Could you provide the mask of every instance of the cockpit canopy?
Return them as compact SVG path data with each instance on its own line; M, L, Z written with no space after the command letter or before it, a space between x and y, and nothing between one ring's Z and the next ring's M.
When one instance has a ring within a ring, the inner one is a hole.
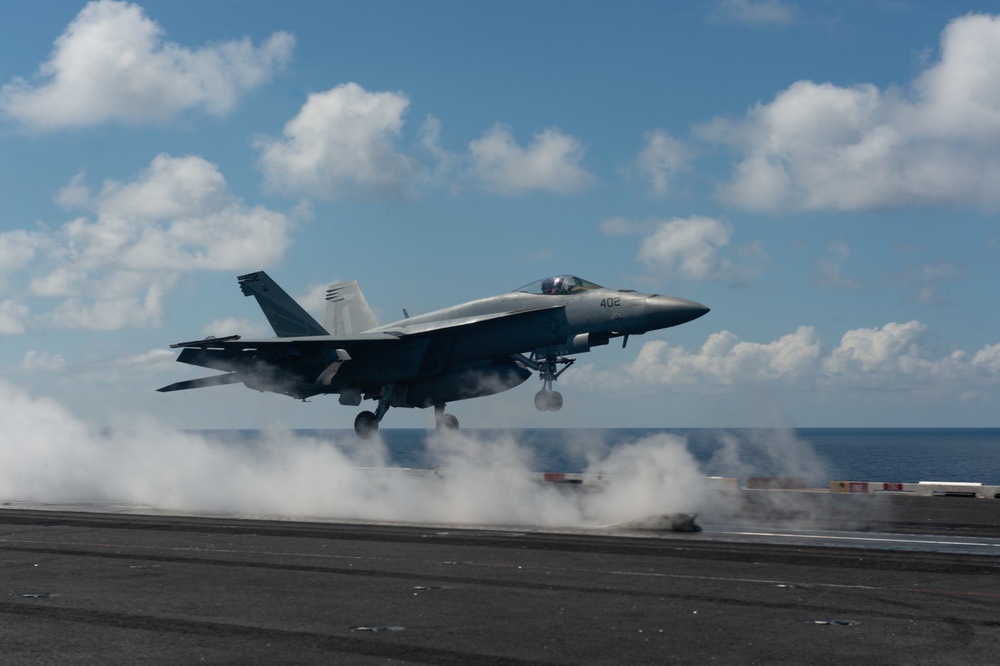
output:
M543 295L561 295L578 293L591 290L604 288L599 285L572 275L560 275L541 279L521 287L513 291Z

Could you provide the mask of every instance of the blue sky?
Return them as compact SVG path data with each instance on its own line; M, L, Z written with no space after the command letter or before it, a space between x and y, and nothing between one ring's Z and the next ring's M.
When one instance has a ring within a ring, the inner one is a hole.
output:
M318 312L328 283L356 278L382 322L507 290L549 274L573 273L600 284L681 296L704 302L713 312L693 323L587 353L559 381L567 406L557 414L535 412L536 380L504 394L451 406L465 427L996 426L1000 387L1000 224L1000 19L994 3L751 1L690 3L198 2L14 2L0 7L0 387L9 396L51 401L95 426L149 418L177 428L350 427L356 411L320 397L307 404L234 386L168 394L153 389L203 372L174 362L169 343L214 334L268 335L262 314L237 288L236 275L264 268L290 293ZM384 427L423 427L433 420L425 410L392 410Z

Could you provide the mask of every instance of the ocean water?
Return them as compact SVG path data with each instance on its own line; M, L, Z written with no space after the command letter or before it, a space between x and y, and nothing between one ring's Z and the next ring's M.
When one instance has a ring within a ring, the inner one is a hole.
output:
M682 442L707 475L745 477L754 476L801 476L820 486L834 480L913 483L924 481L979 482L988 485L1000 485L1000 428L901 429L897 428L810 428L791 430L751 429L612 429L529 429L508 431L481 429L462 430L463 435L481 442L515 441L528 452L532 471L579 473L595 460L601 460L616 449L642 442ZM424 468L437 466L426 445L434 433L420 429L383 429L380 433L394 466ZM365 446L348 430L295 430L296 437L327 440L333 445ZM249 446L267 434L258 430L201 432L230 445Z

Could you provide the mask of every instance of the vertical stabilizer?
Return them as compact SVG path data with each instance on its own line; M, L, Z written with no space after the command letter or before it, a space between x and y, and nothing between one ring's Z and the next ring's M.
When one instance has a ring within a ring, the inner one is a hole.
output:
M347 335L364 332L377 327L378 324L357 282L351 281L332 285L327 289L326 302L326 308L324 316L324 326L329 333L335 335Z
M237 279L245 296L254 296L278 337L286 337L328 335L327 331L263 271L241 275Z

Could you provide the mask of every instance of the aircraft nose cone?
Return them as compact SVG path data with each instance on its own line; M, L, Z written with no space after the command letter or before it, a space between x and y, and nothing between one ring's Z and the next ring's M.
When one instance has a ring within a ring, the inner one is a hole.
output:
M650 296L647 300L645 306L645 314L648 324L655 328L664 328L679 325L694 320L708 313L710 309L702 304L691 300L676 297L664 296Z

